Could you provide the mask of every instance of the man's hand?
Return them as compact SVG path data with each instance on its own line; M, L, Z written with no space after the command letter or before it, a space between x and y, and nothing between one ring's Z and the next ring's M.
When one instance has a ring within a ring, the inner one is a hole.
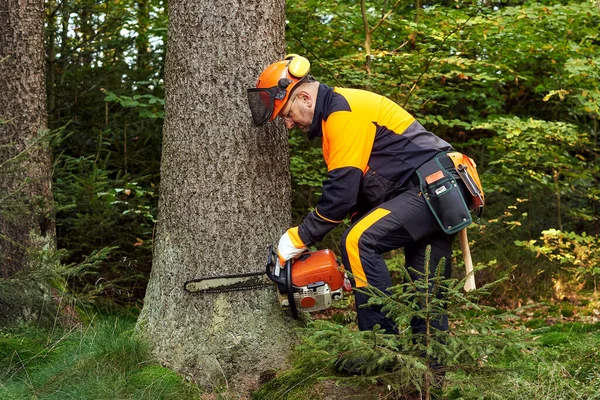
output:
M291 228L282 235L278 244L278 258L281 265L283 266L287 260L297 257L303 253L307 248L304 244L300 238L298 234L298 227L293 227L295 228Z

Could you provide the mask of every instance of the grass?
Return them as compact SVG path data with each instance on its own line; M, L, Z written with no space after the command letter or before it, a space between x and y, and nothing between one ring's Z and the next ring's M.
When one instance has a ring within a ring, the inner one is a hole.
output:
M7 329L0 331L0 365L4 366L0 372L0 399L20 399L111 399L192 399L201 397L196 387L186 382L174 372L159 365L151 356L147 345L134 336L135 319L130 317L108 317L97 316L88 327L77 326L67 331L59 332L33 328Z
M492 376L486 376L475 371L471 374L459 373L449 375L449 383L444 398L455 399L600 399L600 323L588 324L576 322L543 327L529 331L519 343L515 343L488 360L489 366L496 368L498 372Z
M131 317L96 316L88 326L78 326L66 331L25 328L0 330L0 399L198 399L203 398L200 389L184 380L174 372L161 366L151 357L148 347L134 335L135 318ZM532 319L516 317L508 326L517 333L513 337L507 336L505 345L498 347L482 359L481 368L456 369L448 372L444 390L436 394L443 399L537 399L541 400L582 399L600 399L600 323L572 321L563 315L562 305L553 312L554 319L550 319L548 314L531 311ZM412 400L420 397L416 394L394 395L388 386L389 380L373 377L355 377L343 375L328 367L327 354L299 354L293 368L282 372L254 394L254 399L289 399L308 400L335 399L362 400L378 398ZM496 324L507 326L506 320L498 318Z

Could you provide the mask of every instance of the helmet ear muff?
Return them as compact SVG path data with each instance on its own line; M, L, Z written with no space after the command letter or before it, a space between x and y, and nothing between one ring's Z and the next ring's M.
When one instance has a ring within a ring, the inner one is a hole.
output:
M309 60L304 57L300 56L296 54L290 54L285 57L285 60L290 60L288 66L288 70L291 75L297 78L303 78L309 73L310 69L310 64Z

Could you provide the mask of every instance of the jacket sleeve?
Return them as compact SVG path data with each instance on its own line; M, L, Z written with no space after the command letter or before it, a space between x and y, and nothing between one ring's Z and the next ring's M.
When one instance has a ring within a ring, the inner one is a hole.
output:
M375 124L363 118L359 118L350 111L340 111L331 114L327 120L323 122L323 153L328 169L328 178L323 184L322 194L314 211L307 215L299 227L299 235L304 244L309 246L319 241L345 218L349 211L355 207L357 200L362 177L367 167L374 140L376 128Z

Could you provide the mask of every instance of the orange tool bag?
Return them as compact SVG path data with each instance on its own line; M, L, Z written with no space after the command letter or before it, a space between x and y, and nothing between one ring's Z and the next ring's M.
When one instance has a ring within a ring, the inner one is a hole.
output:
M476 212L477 217L480 217L483 212L484 206L485 205L483 189L477 171L475 162L469 157L459 152L450 152L446 155L451 159L454 164L455 168L461 179L465 184L471 195L471 200L470 209Z

